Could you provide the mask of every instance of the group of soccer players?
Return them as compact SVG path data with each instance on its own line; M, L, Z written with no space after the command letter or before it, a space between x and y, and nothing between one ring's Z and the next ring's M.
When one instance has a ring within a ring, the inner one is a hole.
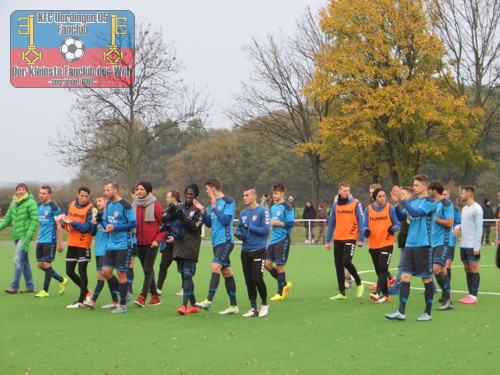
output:
M39 229L36 250L38 267L45 272L44 288L34 296L39 298L48 297L51 278L59 280L59 294L65 293L68 280L52 268L56 248L62 253L62 229L67 230L66 274L80 289L78 299L67 308L94 307L107 280L113 302L103 305L114 313L127 313L127 302L132 300L133 258L139 256L144 272L144 281L140 297L133 303L145 308L147 293L152 295L148 306L159 306L161 290L156 285L153 268L158 251L170 251L169 258L175 260L182 279L183 301L177 312L182 315L199 312L200 308L210 310L222 276L230 303L219 315L239 314L236 287L230 260L234 245L233 223L235 214L235 200L222 193L222 183L217 179L210 179L204 184L209 203L205 208L197 199L200 189L194 184L185 188L183 204L179 192L171 191L167 196L168 207L164 210L153 195L151 183L141 182L136 185L132 203L121 197L118 184L112 180L104 185L104 194L96 196L96 208L90 202L90 189L81 187L75 200L68 205L63 213L51 197L51 187L42 185L39 192ZM425 309L417 321L430 321L435 290L433 275L442 290L440 311L453 309L450 282L456 235L461 232L460 256L465 269L469 295L458 302L476 304L479 285L479 262L482 231L482 209L474 200L474 189L469 186L462 188L461 197L465 204L461 215L448 198L443 184L424 175L416 175L411 188L393 187L388 193L379 185L370 186L371 201L364 211L359 200L351 197L349 184L341 183L329 217L325 248L329 250L333 238L333 249L339 292L332 300L346 300L345 272L356 281L356 294L359 299L364 295L364 285L352 261L356 246L363 246L364 239L368 238L369 250L377 277L376 289L369 297L376 303L391 302L387 280L396 280L388 271L395 241L395 234L405 223L409 224L406 242L401 249L400 269L398 273L399 307L395 313L384 315L389 320L404 320L412 276L421 277L424 284ZM286 279L285 266L289 255L295 208L284 200L285 188L281 183L272 186L273 205L268 209L257 203L257 192L253 187L243 190L243 202L246 207L239 215L236 236L242 243L241 260L250 306L244 317L266 317L269 311L267 288L263 277L266 269L277 281L277 293L269 300L278 302L286 297L292 286ZM214 250L207 297L201 302L196 301L193 282L201 244L201 229L204 224L211 229L211 243ZM91 243L94 236L97 273L97 283L93 292L88 289L87 265L91 257ZM261 303L258 309L257 294ZM393 204L388 202L389 194Z

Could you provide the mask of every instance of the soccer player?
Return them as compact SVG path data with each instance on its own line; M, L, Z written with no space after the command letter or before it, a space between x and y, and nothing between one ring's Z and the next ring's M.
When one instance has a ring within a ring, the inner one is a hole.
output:
M388 291L388 280L387 275L394 244L394 234L399 228L399 223L394 206L386 202L386 192L380 187L376 187L372 193L372 199L375 201L365 209L364 218L364 224L363 228L365 237L368 237L369 247L369 252L371 256L378 279L376 292L369 296L374 302L383 303L391 301Z
M265 267L267 238L270 231L270 211L257 203L257 191L253 188L248 188L243 191L243 201L246 207L240 214L236 235L242 242L241 261L251 308L243 317L264 317L268 315L267 290L263 276L263 272ZM257 309L257 291L261 299L261 306L260 310Z
M284 299L287 295L292 287L292 283L286 281L285 267L289 255L291 240L291 234L295 221L295 212L293 207L290 203L294 199L290 196L288 202L283 201L286 191L284 184L279 183L272 186L272 195L274 203L270 210L271 220L271 237L266 252L266 263L265 267L277 281L278 285L277 294L270 298L271 301L279 301ZM273 262L277 265L273 268Z
M230 306L224 310L219 312L220 315L238 314L239 310L237 306L236 291L236 284L233 275L230 260L230 255L234 247L234 239L232 227L235 213L235 203L233 199L223 194L221 190L222 185L219 179L209 179L206 183L206 193L210 201L209 210L208 215L204 210L203 215L203 220L207 226L212 228L211 239L214 256L211 266L212 272L207 299L195 305L209 311L211 308L213 299L218 287L221 273L225 280L226 289L230 299Z
M431 246L433 251L433 272L440 287L443 293L442 298L443 299L442 306L437 310L448 310L453 308L450 291L451 287L446 271L446 260L449 247L450 237L454 222L454 207L451 201L443 197L444 187L443 182L437 181L432 181L429 186L429 191L430 195L437 203L437 210L434 215L434 220L432 224Z
M169 242L164 240L160 245L161 258L159 266L158 280L157 285L158 294L161 295L164 283L166 279L168 269L172 263L173 259L173 254L174 242ZM166 200L168 206L163 213L166 213L169 208L176 205L180 203L180 193L177 191L171 191L167 193ZM181 290L176 293L176 295L183 296L182 286ZM192 198L189 204L192 205ZM181 279L181 287L183 282ZM198 189L198 193L196 196L200 193ZM197 185L195 186L199 189Z
M410 292L410 284L412 275L422 278L425 289L424 295L425 301L425 312L416 321L421 322L432 320L431 312L434 292L434 286L432 280L432 270L431 227L434 213L437 209L437 204L433 198L428 195L429 178L425 175L416 175L413 179L413 192L417 196L409 201L405 199L405 192L403 188L397 186L393 187L391 194L394 202L400 202L404 208L401 212L399 207L396 207L396 211L410 216L410 222L408 235L404 255L399 298L399 309L394 313L385 315L386 319L403 321L406 319L405 312L406 306Z
M159 245L165 234L159 232L162 225L162 220L163 208L152 193L152 185L148 182L138 182L136 189L137 198L133 205L134 210L137 222L136 237L136 248L144 273L144 279L142 291L139 298L133 303L140 307L145 307L147 294L151 291L152 296L148 306L157 306L161 304L157 290L154 273L154 265L158 252Z
M51 200L52 190L50 186L45 185L40 187L39 192L39 199L40 203L38 207L39 224L39 228L36 251L38 268L45 272L44 287L35 297L42 298L50 296L48 292L50 284L51 277L59 281L59 294L64 294L68 280L57 273L52 267L53 260L54 262L56 246L59 253L63 253L62 236L62 230L60 221L62 212L56 202Z
M332 206L325 246L327 250L331 250L331 242L333 236L334 244L334 259L336 270L339 292L339 294L330 298L333 300L346 300L344 268L353 276L357 286L356 291L356 297L361 298L364 293L364 286L352 261L356 244L356 239L359 247L363 246L364 234L360 229L363 225L363 209L360 201L352 197L350 193L350 186L346 183L340 183L338 190L338 197Z
M469 295L458 301L465 304L476 304L480 281L479 266L482 231L483 212L481 207L474 199L475 189L471 186L462 187L460 196L462 201L465 205L461 214L461 224L454 226L454 233L456 237L461 231L460 254L464 267L469 293Z
M96 198L96 202L97 212L94 210L91 223L92 224L91 233L95 238L95 256L97 272L97 284L90 300L85 300L84 304L90 308L94 308L96 302L104 286L105 279L102 273L102 268L107 245L108 235L109 234L105 233L102 224L104 212L108 201L104 195L98 195ZM117 277L113 275L107 282L111 293L112 302L101 307L104 309L110 309L118 307L119 304L118 299L118 293L119 283Z
M10 286L4 291L9 294L17 294L20 284L21 275L24 275L26 287L21 293L31 293L35 292L35 285L30 266L28 253L30 241L34 238L38 224L38 211L36 202L25 183L21 183L16 186L15 194L7 212L0 224L0 231L9 226L12 226L11 236L15 245L14 266L15 264L14 278Z
M108 233L108 238L106 250L103 263L102 273L106 280L110 280L113 275L113 269L117 270L119 283L120 299L120 303L117 308L112 311L112 313L127 313L127 293L128 289L127 274L132 251L132 229L137 227L136 219L131 203L119 196L119 184L114 181L110 181L104 185L104 193L108 201L101 225L104 227L104 233Z
M196 199L199 194L199 189L196 184L192 184L184 190L183 218L182 223L183 231L183 235L178 238L174 239L173 256L177 263L177 268L183 280L182 286L183 300L182 304L177 311L181 315L200 312L196 306L196 302L193 279L196 269L196 265L198 261L201 243L201 229L203 225L203 219L202 215L204 208ZM191 305L187 307L189 301Z
M456 243L456 237L451 229L450 233L450 237L447 255L446 256L446 269L442 271L447 273L448 279L451 285L452 270L451 266L454 259ZM455 226L461 223L461 215L456 206L454 206L454 226ZM445 188L443 191L443 197L450 200L450 196L449 191ZM443 302L442 297L441 297L439 302ZM453 304L450 305L453 306Z
M68 234L67 240L66 269L66 273L70 278L80 289L80 294L77 301L67 306L70 310L85 307L83 303L86 297L91 298L92 292L87 289L88 285L87 266L91 259L91 250L92 234L91 236L92 205L89 200L90 188L83 186L78 189L78 194L77 199L68 204L62 217L63 228L67 230ZM78 274L74 271L78 264Z

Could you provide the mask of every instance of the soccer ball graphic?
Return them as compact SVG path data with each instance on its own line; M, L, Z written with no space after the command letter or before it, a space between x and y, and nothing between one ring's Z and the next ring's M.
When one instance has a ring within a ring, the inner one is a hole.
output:
M70 36L63 41L60 46L60 52L63 58L68 61L73 62L80 60L83 56L85 51L85 47L83 43L80 39L73 36Z

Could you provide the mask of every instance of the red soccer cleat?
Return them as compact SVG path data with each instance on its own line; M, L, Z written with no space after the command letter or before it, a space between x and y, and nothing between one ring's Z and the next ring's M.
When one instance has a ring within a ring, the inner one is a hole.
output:
M149 303L148 302L148 306L157 306L161 304L161 302L158 296L152 296Z
M187 306L182 305L182 306L178 308L177 312L181 315L185 315L189 313L186 307Z
M199 308L198 308L194 306L189 306L191 307L187 308L187 313L198 313L200 311Z

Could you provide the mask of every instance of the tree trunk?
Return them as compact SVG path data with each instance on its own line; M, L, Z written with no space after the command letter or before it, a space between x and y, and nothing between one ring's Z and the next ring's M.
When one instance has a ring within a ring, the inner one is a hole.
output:
M308 154L311 166L311 182L312 204L316 211L318 206L319 200L319 193L321 181L320 176L320 168L321 160L318 154Z

